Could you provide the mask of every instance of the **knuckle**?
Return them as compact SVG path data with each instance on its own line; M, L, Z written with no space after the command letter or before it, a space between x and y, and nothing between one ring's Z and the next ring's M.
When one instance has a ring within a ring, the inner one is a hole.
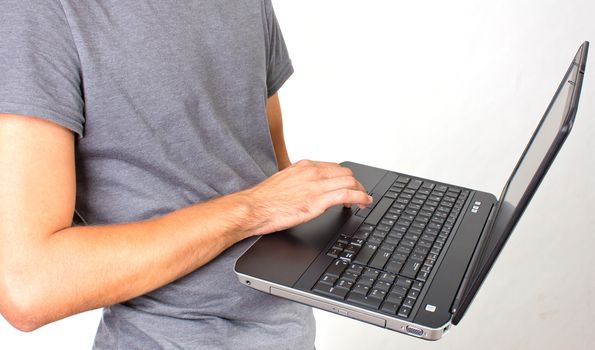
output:
M341 201L345 201L349 199L350 195L350 190L346 189L343 189L339 191L338 198Z
M319 177L321 172L320 169L313 167L308 167L305 171L306 174L311 177Z
M307 159L303 159L301 160L296 163L296 165L307 166L311 165L313 163L309 160Z

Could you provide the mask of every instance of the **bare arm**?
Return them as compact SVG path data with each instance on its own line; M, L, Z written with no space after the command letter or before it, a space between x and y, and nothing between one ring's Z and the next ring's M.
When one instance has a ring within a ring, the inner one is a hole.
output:
M273 142L275 152L278 164L279 170L282 170L292 164L289 158L285 143L283 130L282 115L278 94L276 93L267 100L267 115L271 137Z
M188 207L158 218L134 223L100 226L70 227L75 198L74 137L71 132L52 123L29 117L0 114L0 226L0 313L14 326L25 331L30 331L50 322L84 311L125 301L160 287L202 266L233 244L252 235L269 233L307 221L321 214L326 208L340 203L369 204L370 199L348 169L333 163L301 161L274 175L255 187Z

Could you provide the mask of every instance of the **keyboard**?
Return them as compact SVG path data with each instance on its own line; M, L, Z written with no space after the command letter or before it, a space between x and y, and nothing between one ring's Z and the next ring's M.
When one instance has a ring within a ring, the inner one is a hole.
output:
M469 195L468 190L402 175L398 177L385 194L379 198L375 198L372 206L358 210L355 215L365 219L352 235L340 235L326 254L335 259L311 290L315 293L351 303L364 308L403 318L408 318L457 220Z

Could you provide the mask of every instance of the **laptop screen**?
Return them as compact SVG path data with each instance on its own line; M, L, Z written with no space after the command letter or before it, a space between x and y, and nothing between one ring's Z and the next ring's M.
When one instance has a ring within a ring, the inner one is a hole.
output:
M579 73L581 64L584 68L584 58L588 46L584 44L570 66L550 104L506 185L499 200L499 207L496 213L489 233L482 242L478 258L475 262L470 280L463 301L469 303L485 277L528 203L572 126L572 122L576 110L582 77ZM467 306L460 304L463 309Z

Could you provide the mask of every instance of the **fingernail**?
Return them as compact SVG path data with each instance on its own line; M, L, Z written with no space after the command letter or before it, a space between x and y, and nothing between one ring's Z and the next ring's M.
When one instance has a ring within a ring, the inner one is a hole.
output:
M373 197L369 195L368 194L368 199L371 203L373 201Z

